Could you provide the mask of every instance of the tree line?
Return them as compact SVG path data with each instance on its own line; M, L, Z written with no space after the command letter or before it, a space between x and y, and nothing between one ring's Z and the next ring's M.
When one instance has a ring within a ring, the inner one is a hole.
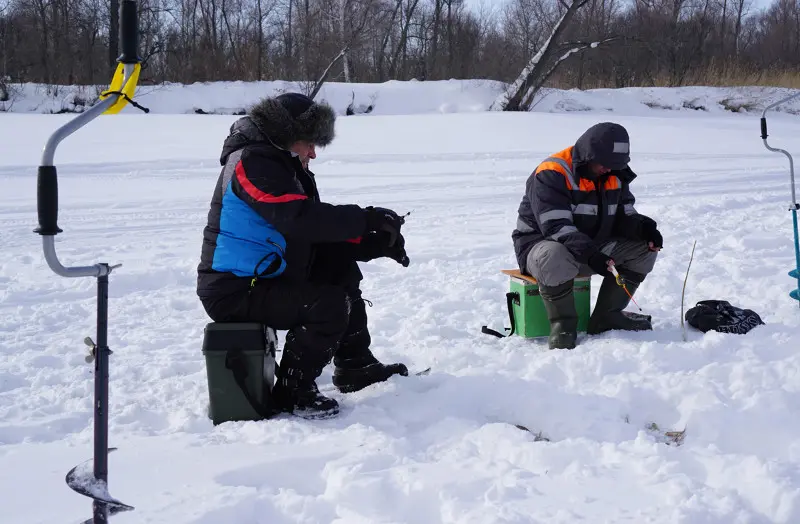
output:
M328 69L327 80L350 82L380 82L389 80L471 78L513 82L538 54L559 65L544 78L548 85L571 88L751 84L800 87L800 0L776 0L758 9L751 0L511 0L493 8L468 8L462 0L139 0L140 55L144 64L140 84L168 82L185 83L228 80L316 80ZM0 0L0 81L90 85L107 83L116 64L119 0Z

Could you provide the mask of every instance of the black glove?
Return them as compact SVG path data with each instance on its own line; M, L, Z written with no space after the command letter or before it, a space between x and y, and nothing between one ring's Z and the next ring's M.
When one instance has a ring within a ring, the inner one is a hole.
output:
M663 248L663 238L657 227L657 223L648 217L641 225L641 236L644 241L653 243L653 248Z
M404 219L392 210L384 208L370 206L365 209L365 218L366 224L365 233L379 232L383 231L389 234L389 238L388 247L394 246L401 229Z
M361 238L360 242L352 245L355 251L355 260L362 262L368 262L383 257L387 248L386 244L388 240L388 233L369 233Z
M368 262L379 258L386 257L393 259L407 268L410 262L405 250L405 241L403 235L399 233L393 246L388 246L391 239L388 232L382 231L377 233L371 233L364 237L360 243L356 245L357 260L363 262Z
M410 263L410 259L407 255L405 248L405 241L402 234L398 234L398 236L394 246L387 246L386 256L396 261L404 267L408 267Z
M590 256L587 263L594 272L604 277L609 276L613 276L608 267L608 262L613 259L600 251L598 251Z

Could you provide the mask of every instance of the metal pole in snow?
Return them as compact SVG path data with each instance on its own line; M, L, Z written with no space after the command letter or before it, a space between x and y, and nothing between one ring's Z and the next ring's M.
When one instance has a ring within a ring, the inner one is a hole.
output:
M784 154L789 159L789 165L791 196L791 205L790 210L792 214L795 256L795 268L789 272L789 275L796 280L797 284L796 289L790 292L790 296L797 301L800 307L800 241L798 231L798 220L797 215L800 205L797 203L793 159L792 156L785 150L771 147L767 141L767 129L766 114L768 110L772 108L787 102L800 96L799 92L767 106L763 111L760 122L761 126L761 137L766 148L771 151Z
M112 92L88 110L63 125L50 136L45 145L38 170L37 191L37 208L39 227L34 231L42 236L44 255L48 265L57 275L68 278L85 277L97 277L97 344L88 337L84 340L91 349L87 362L94 361L94 459L78 465L67 473L66 482L75 491L93 499L93 516L86 524L106 524L110 516L118 512L135 509L111 497L108 491L108 453L114 449L108 447L108 387L110 350L108 346L108 276L115 267L105 263L96 263L92 265L67 267L61 263L55 249L55 235L62 232L57 223L58 213L58 194L57 171L54 161L56 149L63 140L107 111L123 97L129 101L121 88ZM120 38L123 50L118 60L119 85L134 88L139 71L137 6L135 0L123 0L121 8ZM132 78L131 87L127 82ZM88 462L93 462L90 470Z

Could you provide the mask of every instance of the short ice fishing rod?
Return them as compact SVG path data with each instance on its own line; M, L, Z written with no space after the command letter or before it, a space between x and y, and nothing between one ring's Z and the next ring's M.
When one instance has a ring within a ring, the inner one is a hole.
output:
M618 272L614 264L609 264L609 269L610 267L611 272L615 278L616 283L622 288L631 300L638 307L639 311L643 311L639 305L628 290L625 284L624 280Z
M47 264L57 275L68 278L93 277L97 278L97 321L96 344L89 336L83 340L90 348L86 361L94 363L94 458L71 469L66 476L67 485L77 492L93 499L93 517L83 524L105 524L112 514L135 509L111 496L108 490L108 453L114 449L108 447L108 401L109 357L112 353L107 344L108 330L108 294L109 274L119 266L100 263L88 266L65 267L58 258L55 248L55 235L62 232L58 225L58 194L57 169L53 162L56 149L61 141L102 114L118 114L128 102L146 112L148 111L132 101L141 68L138 52L138 32L137 5L135 0L122 0L120 8L120 39L122 50L109 90L101 94L100 99L96 104L59 128L50 136L44 147L38 172L37 195L38 228L33 231L42 237L44 254Z

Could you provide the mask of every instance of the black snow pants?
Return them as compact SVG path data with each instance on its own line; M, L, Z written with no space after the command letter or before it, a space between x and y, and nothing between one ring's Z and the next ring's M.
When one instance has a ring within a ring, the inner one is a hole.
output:
M367 326L367 315L359 286L363 277L349 246L337 244L318 245L308 278L304 280L278 278L259 280L253 288L207 304L206 311L213 320L223 322L258 322L279 330L287 330L282 360L291 360L291 367L299 367L307 378L316 379L333 357L352 358L368 353L371 341Z

